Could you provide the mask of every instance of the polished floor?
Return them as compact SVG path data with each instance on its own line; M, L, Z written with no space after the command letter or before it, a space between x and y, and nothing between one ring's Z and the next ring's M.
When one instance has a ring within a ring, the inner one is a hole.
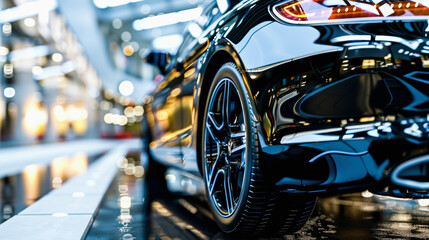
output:
M137 152L132 152L127 157L127 162L118 163L119 170L115 179L112 183L88 232L86 239L148 239L175 240L182 239L186 240L213 239L233 239L220 232L203 201L195 198L174 196L163 193L157 185L145 178L141 162L146 157ZM308 222L301 230L294 234L283 236L284 239L429 239L429 200L403 200L378 196L365 192L324 198L320 198L311 217ZM97 155L89 158L81 155L77 155L69 159L57 159L49 166L37 166L33 165L26 167L22 173L0 178L0 201L2 222L8 219L39 199L53 188L58 187L68 178L85 170L86 166L97 161ZM189 190L191 187L202 188L187 180L182 179L176 187L184 184Z
M187 240L200 239L232 239L219 231L202 201L193 198L173 197L154 198L150 195L159 190L143 178L138 178L121 170L113 183L87 236L87 240L100 239L172 239L176 240L181 239ZM367 192L319 199L318 203L308 223L298 232L292 235L283 236L283 239L419 239L429 239L429 210L427 201L403 200L374 196Z

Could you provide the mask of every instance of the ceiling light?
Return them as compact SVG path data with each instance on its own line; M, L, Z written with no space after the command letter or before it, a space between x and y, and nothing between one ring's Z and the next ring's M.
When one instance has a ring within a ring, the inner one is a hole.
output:
M145 29L149 29L166 26L176 24L180 22L186 22L197 19L202 13L202 7L196 8L175 12L154 16L133 21L133 27L136 31L140 31Z
M47 78L59 77L72 72L76 70L76 66L74 62L70 60L58 66L51 66L43 68L36 66L32 68L33 78L36 80L49 79Z
M122 81L119 86L119 92L124 96L129 96L133 93L134 89L134 86L132 82L127 80L123 81Z
M173 35L169 35L156 38L152 41L153 48L160 50L165 50L165 51L173 53L176 52L179 46L182 42L183 40L183 36L180 34L171 34Z
M133 55L135 51L133 47L130 45L126 45L123 49L123 54L127 56L131 56Z
M30 28L35 26L36 24L35 20L32 18L26 18L24 21L24 23L26 27L30 27Z
M42 67L38 66L34 66L33 68L32 66L32 74L34 75L38 75L42 74L43 70Z
M112 25L115 29L119 29L121 28L123 24L121 20L119 19L115 19L112 21Z
M93 1L95 6L102 9L110 7L116 7L124 5L131 3L143 1L144 0L95 0Z
M3 32L5 36L7 36L11 35L12 31L12 25L9 23L4 23L2 28L2 32Z
M42 12L44 12L55 9L58 5L56 0L37 0L39 1L34 1L23 4L18 6L3 10L0 11L0 24L3 23L8 23L13 22L18 20L36 15Z
M126 42L130 41L132 38L132 36L130 32L126 31L124 31L121 35L121 39Z
M38 57L42 57L47 55L50 54L51 50L49 46L47 45L42 45L40 46L32 47L14 50L10 52L11 61L17 61L26 59L30 59Z
M4 89L4 95L6 98L10 98L14 97L16 93L15 89L11 87L8 87Z
M0 46L0 54L1 56L5 56L9 53L9 49L6 47L4 47Z
M140 44L139 46L138 42L131 42L130 45L134 50L134 51L138 51L140 48Z
M59 63L60 62L63 60L63 56L59 53L54 53L52 56L52 60L55 62Z

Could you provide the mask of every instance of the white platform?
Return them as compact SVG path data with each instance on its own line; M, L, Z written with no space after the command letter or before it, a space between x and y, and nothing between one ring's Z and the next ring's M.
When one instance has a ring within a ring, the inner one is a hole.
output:
M70 142L43 144L35 145L4 148L0 148L0 177L14 175L21 172L27 166L32 164L49 165L54 158L66 156L71 156L78 152L84 153L90 157L105 152L118 144L118 140L112 140L92 139L90 140L79 140Z
M32 160L37 161L42 160L42 152L48 149L55 149L44 158L52 159L57 153L62 156L84 150L87 153L96 152L107 147L110 151L92 164L88 168L86 172L69 180L60 188L52 191L38 201L4 223L0 225L0 239L32 239L36 240L41 239L83 239L87 232L105 194L118 171L117 162L122 158L131 150L136 150L140 149L140 141L136 139L132 140L115 141L97 140L93 140L90 145L86 142L71 144L62 143L66 145L57 144L55 148L44 146L32 149L36 154L31 156L37 156ZM0 170L5 164L2 157L3 149L0 152ZM70 149L76 147L74 151Z

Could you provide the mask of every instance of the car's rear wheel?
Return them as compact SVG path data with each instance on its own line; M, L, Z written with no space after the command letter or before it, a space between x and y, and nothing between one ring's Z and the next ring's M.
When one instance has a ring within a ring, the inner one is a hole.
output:
M233 63L226 63L219 70L215 76L209 91L202 123L201 140L201 155L203 175L205 182L208 202L213 215L220 228L225 232L240 235L250 236L269 235L281 235L295 231L305 224L313 209L315 198L311 197L293 198L283 195L276 191L266 182L260 166L260 150L256 124L256 120L251 116L251 99L239 71Z

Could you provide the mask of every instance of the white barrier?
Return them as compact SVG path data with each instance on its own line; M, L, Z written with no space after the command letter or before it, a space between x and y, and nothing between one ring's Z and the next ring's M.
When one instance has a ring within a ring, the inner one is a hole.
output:
M115 147L110 146L111 150L101 157L88 167L86 172L69 180L61 187L52 191L17 215L0 225L0 239L30 239L34 240L43 239L60 239L65 240L70 239L81 239L85 238L87 232L97 212L103 198L111 183L118 171L117 162L122 158L126 156L129 151L140 149L140 142L137 138L132 140L115 141Z

